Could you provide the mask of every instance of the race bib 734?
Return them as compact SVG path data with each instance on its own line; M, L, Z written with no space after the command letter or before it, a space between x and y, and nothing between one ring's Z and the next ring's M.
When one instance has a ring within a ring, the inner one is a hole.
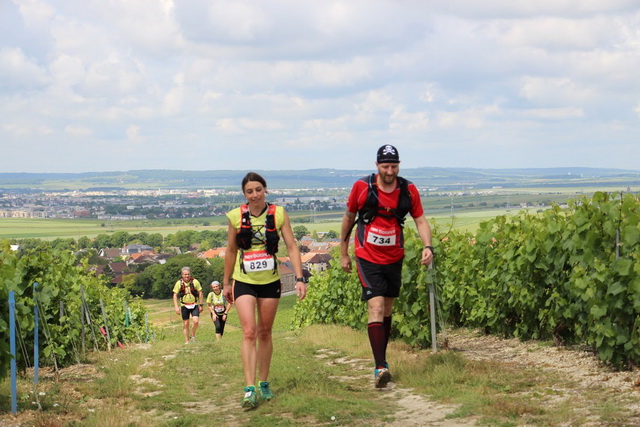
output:
M396 230L393 228L381 228L372 226L367 233L366 242L373 245L382 246L396 246Z

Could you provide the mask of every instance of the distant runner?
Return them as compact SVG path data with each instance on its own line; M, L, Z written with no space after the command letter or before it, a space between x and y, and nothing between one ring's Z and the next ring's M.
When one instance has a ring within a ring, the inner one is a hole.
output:
M190 340L195 341L196 337L196 333L199 323L199 314L203 307L204 298L202 288L198 280L191 277L191 271L189 267L183 267L181 270L181 279L176 282L173 289L173 301L176 314L182 315L183 323L183 332L185 340L185 344L189 344ZM190 316L193 320L193 325L190 335Z
M219 341L222 338L228 314L232 304L227 301L222 292L221 285L218 281L213 281L211 284L211 291L208 295L206 301L210 314L215 326L216 339Z

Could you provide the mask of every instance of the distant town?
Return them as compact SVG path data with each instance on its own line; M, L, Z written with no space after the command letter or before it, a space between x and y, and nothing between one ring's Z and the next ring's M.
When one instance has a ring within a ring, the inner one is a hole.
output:
M243 172L239 171L166 171L137 171L70 174L22 174L0 173L0 218L88 218L102 220L141 220L218 217L245 200L238 188ZM636 191L640 184L640 172L611 169L573 168L486 170L467 168L418 168L401 170L401 175L413 181L426 201L425 208L431 212L467 208L482 209L502 207L538 208L566 201L567 189L574 189L574 194L594 192L606 187L621 191ZM293 212L297 211L320 212L343 211L350 186L357 179L374 171L345 171L329 169L311 169L299 171L268 171L269 199ZM524 193L526 197L514 197Z
M181 218L198 218L224 215L231 206L236 206L244 201L240 191L218 190L141 190L79 191L36 193L0 193L0 218L90 218L102 220L135 220ZM333 195L322 195L322 191L314 190L315 195L289 195L302 190L277 190L270 193L270 200L287 207L288 210L312 210L320 211L343 210L345 205L346 193L340 197Z
M0 218L57 218L76 219L83 218L109 221L200 218L212 217L224 215L229 209L242 203L244 199L239 191L218 190L113 190L111 191L79 191L36 193L0 193ZM283 206L290 212L307 211L312 213L327 212L343 212L348 194L347 189L315 190L275 190L270 191L269 200ZM431 196L446 201L438 209L460 208L472 206L481 208L496 207L508 207L509 200L496 201L496 195L504 194L501 187L487 190L440 191L436 188L420 188L421 195L425 200ZM546 207L552 200L539 201L533 200L516 202L512 207ZM476 203L459 202L454 200L474 199ZM445 199L452 200L449 204Z

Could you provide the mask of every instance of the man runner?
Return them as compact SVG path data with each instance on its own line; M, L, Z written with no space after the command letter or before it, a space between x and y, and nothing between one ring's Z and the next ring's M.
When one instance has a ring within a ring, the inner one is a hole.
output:
M400 159L397 149L391 145L384 145L378 149L376 162L377 174L370 179L366 177L355 182L351 190L341 228L341 266L347 272L351 272L351 261L348 250L351 231L357 220L355 240L355 256L357 269L362 287L362 300L368 303L368 335L375 362L374 377L376 388L384 388L392 378L386 358L386 350L391 328L392 313L394 299L398 297L402 283L401 274L404 255L404 242L403 227L404 217L408 212L414 220L420 237L424 246L421 259L421 265L429 265L433 258L433 249L431 245L431 228L425 217L418 190L414 184L398 176Z
M189 339L194 342L199 323L199 315L202 310L204 300L202 287L198 280L191 276L191 271L189 267L183 267L181 270L181 278L175 284L173 290L173 298L175 313L181 315L183 322L183 333L185 340L185 344L189 344ZM190 318L192 318L193 324L191 334L189 328Z

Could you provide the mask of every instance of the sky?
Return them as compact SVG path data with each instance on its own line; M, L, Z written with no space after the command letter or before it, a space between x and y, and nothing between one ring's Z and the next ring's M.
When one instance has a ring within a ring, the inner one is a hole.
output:
M343 0L0 0L0 172L93 172L150 169L195 170L374 169L377 148L392 143L400 154L401 168L432 167L509 168L596 167L640 170L640 2L636 0Z

